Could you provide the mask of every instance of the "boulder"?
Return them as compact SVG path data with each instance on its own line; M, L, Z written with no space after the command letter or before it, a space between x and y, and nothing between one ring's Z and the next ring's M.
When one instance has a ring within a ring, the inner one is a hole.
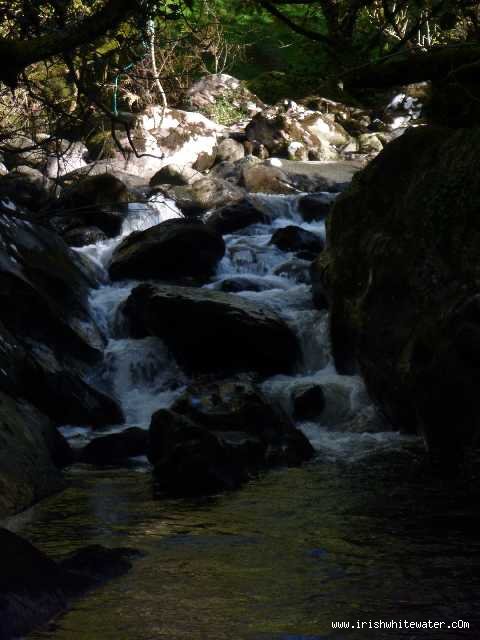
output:
M253 224L267 224L271 221L266 214L259 210L249 201L246 199L238 203L232 205L228 205L215 210L206 216L205 221L207 226L213 229L218 233L223 234L233 233Z
M225 128L201 114L174 109L163 109L160 105L153 105L136 118L135 126L130 130L130 141L123 130L117 131L117 137L124 150L123 154L113 146L110 146L109 154L117 167L132 174L142 177L146 183L161 169L167 165L191 166L198 171L207 169L214 164L218 137L224 135ZM133 142L135 152L129 141ZM98 160L96 156L91 160Z
M61 461L62 436L58 433L51 421L26 401L15 399L0 390L0 519L17 513L31 506L40 499L46 497L59 490L64 486L57 462Z
M161 337L171 349L175 357L185 368L195 371L236 371L254 370L266 374L288 372L294 369L299 354L297 339L285 322L272 310L232 294L188 287L141 285L133 290L123 310L133 336L139 338L151 335Z
M59 424L89 424L96 426L123 421L122 413L115 401L89 386L84 380L88 367L101 359L105 341L90 314L88 298L92 286L97 285L94 276L60 238L40 226L12 217L0 216L0 389L16 398L24 398Z
M63 190L57 205L56 216L61 216L68 231L79 226L98 226L108 237L114 237L120 233L123 221L128 211L129 193L124 183L114 176L106 173L93 176L89 176L82 180Z
M0 576L0 639L5 640L26 635L36 627L46 623L53 617L66 609L70 599L81 595L86 591L112 578L123 574L131 568L131 559L139 553L131 549L107 549L98 545L85 548L58 563L53 561L25 540L5 529L0 529L0 562L2 569Z
M301 124L307 131L321 140L323 140L330 144L337 145L341 145L346 144L349 140L349 135L339 123L335 121L335 117L330 114L326 114L319 112L310 112L308 111L301 115L299 120Z
M217 162L235 162L244 158L245 154L245 150L242 143L232 138L226 138L219 143L217 150L217 157L216 155Z
M132 427L120 432L98 437L94 439L80 452L79 461L100 466L107 465L114 465L125 463L130 457L142 456L147 454L147 449L148 433L143 429L136 427Z
M122 164L112 159L107 159L90 163L84 166L71 171L59 177L57 183L61 189L67 189L82 181L86 178L105 174L109 174L123 183L132 195L139 195L145 192L148 187L148 180L140 176L125 171Z
M53 350L57 355L60 362L65 362L72 358L91 363L99 359L103 345L103 339L90 314L88 298L91 288L98 285L94 274L72 250L57 236L40 225L31 223L12 216L0 215L0 321L19 339L28 339Z
M105 241L109 238L101 229L95 226L79 226L68 231L63 234L63 238L68 245L72 247L81 247Z
M243 182L247 191L251 193L288 194L294 193L295 189L290 183L286 174L281 169L276 166L261 164L243 169Z
M144 231L131 233L114 251L109 269L110 277L115 280L129 278L154 278L166 280L176 280L189 277L192 281L204 282L211 276L225 252L225 245L221 236L210 227L200 222L178 219L165 221Z
M383 145L379 138L376 134L372 133L363 133L358 138L359 152L366 154L378 154L383 149Z
M30 167L22 166L0 177L0 201L7 201L11 202L13 207L23 208L30 212L36 213L48 205L51 201L51 195L49 191L47 179L37 170Z
M239 185L243 184L243 170L247 168L261 163L261 160L257 157L253 155L246 155L245 157L234 162L228 162L224 161L217 164L213 167L209 175L213 177L228 181L234 184Z
M283 158L289 157L293 160L318 160L327 161L336 159L338 155L334 145L342 145L348 142L349 136L342 126L329 116L318 112L305 111L295 104L283 112L278 109L265 110L255 116L245 129L245 133L247 140L253 143L264 145L270 155L277 156ZM301 155L297 155L301 149Z
M273 273L275 275L290 279L298 283L307 284L311 284L311 277L310 273L311 263L311 257L309 254L307 259L297 257L287 260L274 268Z
M476 161L480 147L480 131L420 127L412 129L390 144L354 180L350 189L337 199L329 220L329 248L317 266L331 301L331 334L334 353L339 370L352 370L354 361L358 362L371 396L394 425L405 431L423 433L429 449L443 461L447 469L452 470L477 436L480 420L478 398L480 343L478 283L480 275L480 220L477 214L480 191Z
M319 417L325 408L325 396L321 386L313 383L300 386L296 386L292 394L293 412L295 418L299 420L313 420Z
M43 172L46 167L48 153L45 147L40 140L35 141L25 136L21 135L8 139L3 149L3 159L8 169L13 170L20 166L27 166Z
M174 404L171 410L161 410L153 415L150 430L150 443L149 456L152 463L160 486L165 490L176 495L204 495L237 488L251 476L270 466L281 464L299 464L313 456L313 449L303 433L297 430L284 413L270 406L256 385L245 376L220 381L200 380L190 386Z
M197 180L202 179L202 175L191 167L187 166L182 166L174 164L169 164L158 171L150 180L150 186L153 187L164 184L178 186L193 184Z
M235 108L240 112L250 116L263 109L265 105L256 95L251 92L237 79L225 73L218 73L205 76L193 84L187 92L187 100L191 107L208 113L220 102L226 102Z
M123 423L123 414L116 401L92 387L83 380L82 368L67 359L62 362L60 358L64 353L57 354L45 344L40 344L29 339L28 335L21 335L17 338L0 322L0 390L5 392L18 399L26 399L58 425L68 424L73 425L88 425L94 427Z
M220 178L207 176L196 181L192 185L174 187L168 190L166 194L175 201L178 208L187 216L201 215L208 210L239 202L245 198L245 191L231 182Z
M306 230L294 225L290 225L276 230L272 236L270 243L278 247L280 250L288 252L306 252L310 253L314 256L322 251L324 247L323 239L318 235L310 231Z
M363 161L313 162L292 161L275 158L270 158L265 162L265 166L274 167L282 172L291 188L290 192L295 191L300 191L312 193L321 191L334 193L343 191L347 188L355 174L366 165Z

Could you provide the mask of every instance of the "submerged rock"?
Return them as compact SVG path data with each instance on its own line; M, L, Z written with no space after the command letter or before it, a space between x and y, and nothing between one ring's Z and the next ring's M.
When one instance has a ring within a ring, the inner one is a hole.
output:
M123 574L131 568L131 558L139 553L131 549L109 549L99 546L86 547L58 563L53 561L25 540L5 529L0 529L0 564L2 568L0 575L0 640L6 640L25 635L67 608L70 600L105 581Z
M194 371L235 371L255 370L264 374L287 372L292 371L296 363L299 352L297 340L291 329L274 311L233 294L189 287L141 285L134 289L122 310L129 323L132 335L138 338L153 335L163 339L183 366Z
M412 129L389 145L353 182L351 188L337 200L329 221L329 250L317 264L331 301L331 334L337 365L340 370L351 370L353 361L358 361L370 394L393 424L405 431L423 433L429 449L440 456L448 467L455 466L462 454L479 435L480 413L478 398L480 351L480 306L478 292L480 273L480 219L478 215L480 188L477 166L480 137L479 130L457 131L432 127Z
M116 280L128 278L156 278L166 280L189 278L193 281L204 282L211 276L225 252L225 245L222 237L210 227L200 222L180 220L169 220L141 232L134 232L119 245L113 255L109 270L112 279Z
M160 487L169 493L177 495L203 495L236 488L259 471L268 467L281 464L297 465L313 456L313 449L303 433L297 430L284 413L271 407L256 385L247 376L217 381L201 380L191 385L169 410L162 410L154 414L150 428L150 459L153 464Z

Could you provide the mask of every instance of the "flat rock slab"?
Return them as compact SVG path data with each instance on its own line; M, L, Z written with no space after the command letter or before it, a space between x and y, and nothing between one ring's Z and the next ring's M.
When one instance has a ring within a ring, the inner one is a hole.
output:
M123 309L124 314L128 320L132 336L140 338L150 335L163 338L181 365L188 370L199 371L256 371L263 374L286 373L294 369L299 353L297 338L289 327L274 311L233 294L197 288L166 285L141 285L133 290Z
M364 168L365 163L361 161L349 161L327 162L305 161L295 161L273 158L266 161L267 165L273 166L282 170L292 184L301 190L310 191L327 191L334 192L343 191L350 183L357 172Z

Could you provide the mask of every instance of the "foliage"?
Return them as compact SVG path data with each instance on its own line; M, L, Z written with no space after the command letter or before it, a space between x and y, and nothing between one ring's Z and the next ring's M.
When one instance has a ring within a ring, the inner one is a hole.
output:
M223 125L229 126L246 118L247 111L237 104L235 92L231 90L226 92L217 98L214 104L208 106L203 109L205 115L216 122Z

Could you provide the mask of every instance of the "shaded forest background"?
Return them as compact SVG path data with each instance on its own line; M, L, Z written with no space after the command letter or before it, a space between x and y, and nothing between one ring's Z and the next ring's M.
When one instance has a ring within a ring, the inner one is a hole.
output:
M469 96L477 93L475 78L479 62L480 3L467 0L191 0L180 1L104 0L16 0L0 3L0 14L4 17L0 30L0 47L3 63L0 73L0 146L22 132L36 139L39 133L68 138L91 137L117 126L128 126L130 116L145 109L149 104L160 103L189 108L183 101L187 87L204 74L227 72L241 79L249 89L270 104L284 98L297 99L313 94L350 102L372 99L370 88L427 80ZM208 115L225 123L238 117L228 100Z

